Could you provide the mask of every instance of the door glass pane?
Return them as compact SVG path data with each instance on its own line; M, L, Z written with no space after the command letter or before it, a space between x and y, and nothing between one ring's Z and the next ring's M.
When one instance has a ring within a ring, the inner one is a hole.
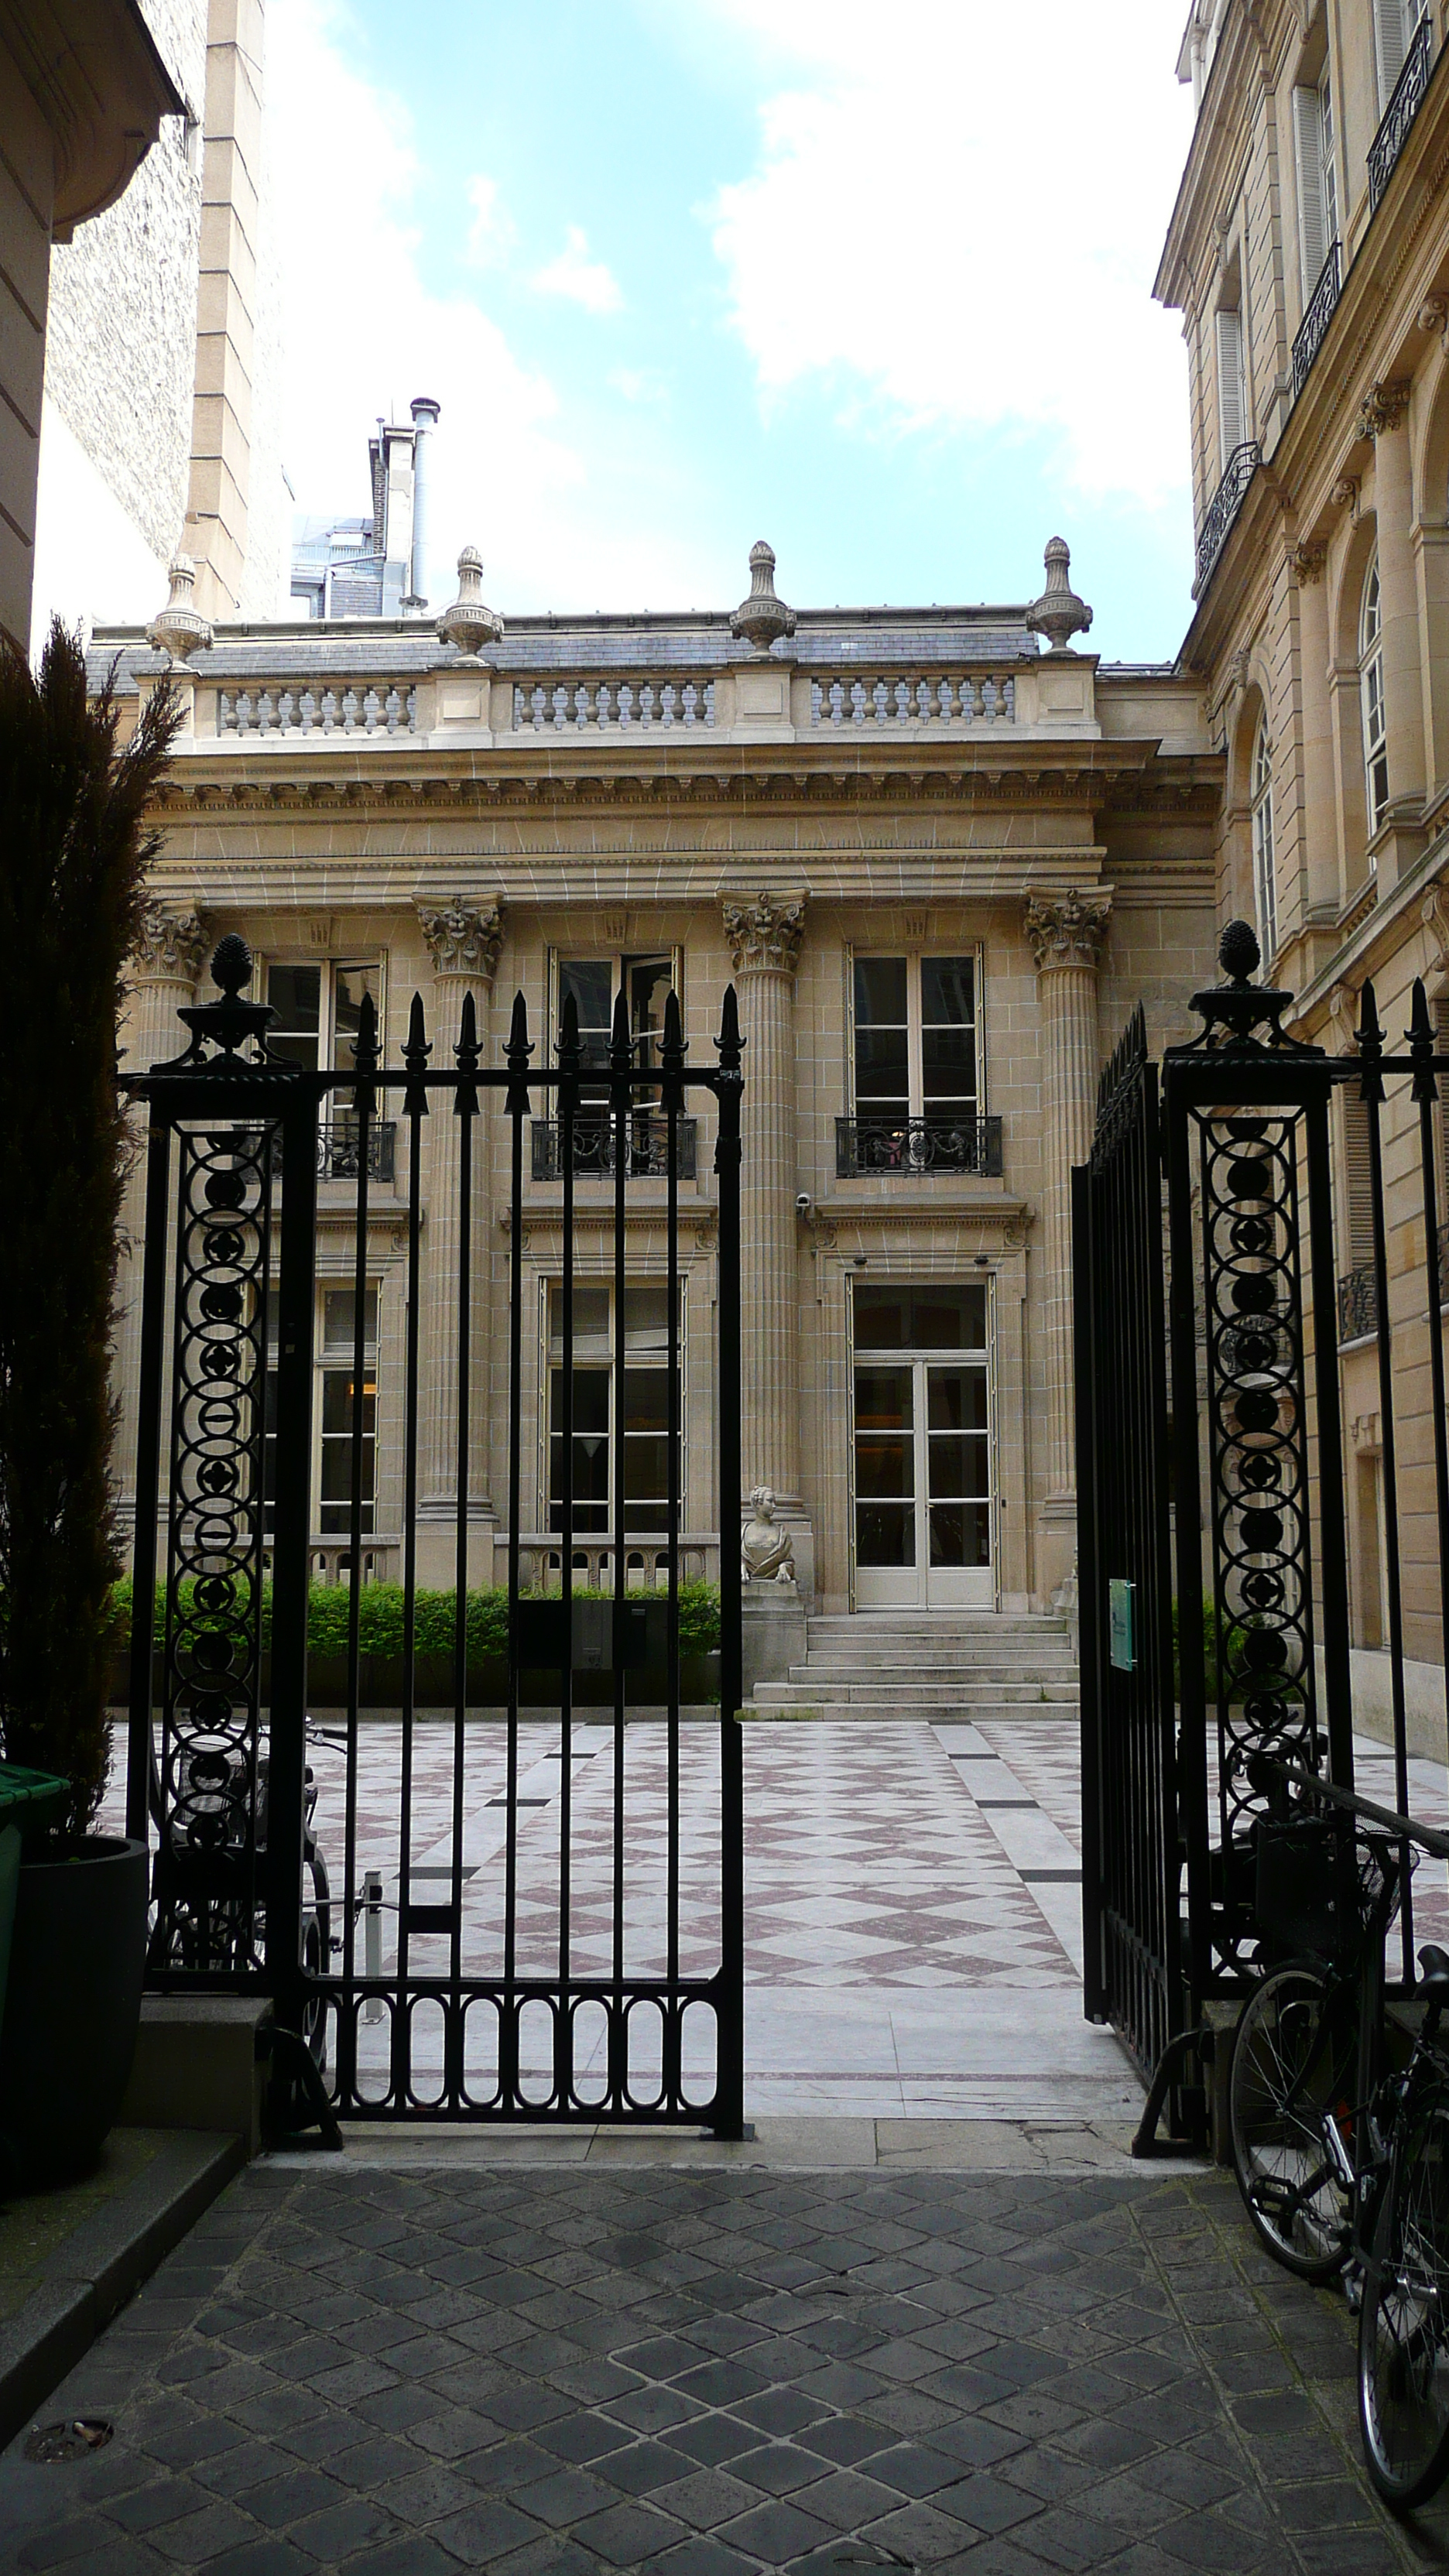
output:
M974 1110L977 1089L974 1016L974 960L970 958L934 958L921 961L923 1094L927 1114L934 1105Z
M574 1353L576 1360L582 1357L607 1357L610 1347L609 1320L610 1290L607 1284L575 1280L573 1294ZM563 1309L562 1282L549 1283L550 1357L561 1361L563 1354Z
M322 1341L324 1353L351 1354L354 1348L356 1319L356 1293L354 1288L327 1288L323 1294L323 1324ZM364 1345L370 1350L375 1348L378 1328L378 1286L370 1283L365 1292L364 1325Z
M913 1568L916 1563L914 1506L909 1503L896 1504L860 1502L857 1507L857 1565L864 1568Z
M915 1495L912 1371L907 1367L883 1370L861 1369L856 1372L856 1491L859 1499L873 1501L896 1497L905 1503ZM870 1561L897 1562L894 1556Z
M339 964L334 969L334 993L332 1070L349 1074L355 1071L354 1046L360 1026L363 998L369 995L377 1013L381 1012L381 971L376 962L363 964ZM377 1033L380 1041L382 1032L379 1024Z
M856 1107L874 1117L888 1113L904 1117L909 1109L909 1078L906 961L902 959L857 959L854 966Z
M564 999L571 992L576 1003L585 1067L607 1067L613 990L613 965L609 959L562 960L559 967L559 995L560 1021Z
M266 1041L274 1052L309 1071L317 1071L321 1000L321 968L317 965L274 963L267 970L267 998L276 1015Z
M573 1449L574 1525L579 1533L606 1531L609 1525L610 1492L609 1453L610 1378L606 1368L574 1369L574 1430ZM550 1448L550 1528L560 1527L563 1474L563 1440L560 1428L563 1409L563 1370L555 1367L550 1372L551 1427Z
M930 1506L930 1560L932 1567L985 1569L991 1565L989 1504L983 1502L962 1502Z
M350 1369L327 1369L322 1372L320 1489L320 1535L343 1535L350 1530L353 1447L354 1381ZM374 1487L376 1380L369 1377L363 1381L360 1415L361 1477L361 1531L369 1536L374 1530Z
M855 1342L858 1350L984 1350L987 1346L987 1290L984 1284L913 1289L897 1287L857 1288L854 1293Z

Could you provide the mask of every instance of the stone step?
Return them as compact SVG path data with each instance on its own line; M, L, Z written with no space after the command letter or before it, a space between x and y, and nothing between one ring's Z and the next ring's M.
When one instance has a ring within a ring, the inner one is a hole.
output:
M930 1722L942 1726L954 1723L975 1724L1001 1714L1004 1705L1000 1700L960 1702L942 1707L873 1707L867 1703L802 1698L797 1704L763 1703L757 1694L746 1706L746 1716L756 1722L790 1723L815 1720L845 1724ZM1076 1717L1076 1701L1051 1700L1010 1703L1012 1718L1024 1723L1035 1717Z
M1075 1682L1058 1681L916 1686L905 1684L886 1685L763 1681L755 1685L754 1704L784 1707L828 1701L863 1709L935 1711L946 1708L970 1707L1029 1706L1048 1703L1069 1708L1078 1705L1079 1691Z
M869 1672L893 1669L928 1672L933 1670L962 1671L1018 1672L1045 1669L1077 1670L1077 1659L1068 1652L1054 1649L1012 1655L998 1650L978 1655L898 1647L865 1654L852 1654L833 1648L810 1648L806 1659L812 1672Z

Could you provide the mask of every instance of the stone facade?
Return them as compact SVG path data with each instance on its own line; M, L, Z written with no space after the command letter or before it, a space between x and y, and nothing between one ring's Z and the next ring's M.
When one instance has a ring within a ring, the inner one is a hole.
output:
M745 1037L743 1492L769 1487L805 1601L821 1606L1047 1606L1073 1561L1068 1171L1087 1141L1100 1063L1139 998L1157 1043L1183 1034L1184 997L1208 975L1221 762L1208 743L1201 686L1171 669L1110 668L1069 649L1042 652L1022 608L797 612L761 640L720 614L473 621L462 653L419 621L320 620L216 637L182 681L187 725L161 805L153 892L175 935L152 923L126 1041L133 1064L173 1051L174 1010L205 934L245 933L264 993L318 995L370 974L395 1066L418 991L437 1061L448 1063L467 995L493 1065L521 990L535 1038L553 1047L565 978L606 996L679 990L691 1060L710 1063L725 983L735 981ZM506 1533L507 1147L502 1119L484 1114L475 1133L470 1565L475 1580L502 1579ZM701 1117L694 1178L681 1182L687 1562L712 1574L739 1532L717 1529L710 1315L716 1254L711 1122ZM369 1268L379 1282L376 1573L398 1570L407 1137L398 1128L396 1179L373 1189ZM441 1360L422 1389L418 1536L421 1579L452 1580L457 1396ZM451 1294L450 1182L458 1122L434 1117L424 1144L424 1294L443 1314ZM924 1426L931 1405L975 1407L970 1493L935 1530ZM522 1245L525 1314L542 1317L560 1256L560 1185L525 1169ZM579 1275L608 1275L607 1183L579 1178ZM631 1215L630 1262L662 1264L662 1183L642 1183ZM135 632L97 632L96 671L119 651L127 686L147 689L163 666ZM520 1535L538 1550L549 1519L541 1436L525 1475ZM324 1278L352 1276L353 1237L322 1188ZM545 1349L531 1323L524 1342L524 1407L536 1418ZM335 1571L339 1545L317 1530L316 1561Z
M1194 477L1199 527L1197 605L1182 661L1201 678L1227 778L1215 849L1219 915L1255 918L1275 983L1297 992L1295 1031L1339 1054L1352 1052L1360 990L1370 976L1392 1044L1407 1027L1411 981L1422 974L1443 1030L1449 1027L1449 357L1449 83L1443 7L1412 0L1328 0L1314 12L1286 0L1224 11L1197 0L1182 51L1200 100L1197 128L1157 281L1158 296L1182 312L1191 361ZM1431 1452L1421 1297L1407 1343L1394 1342L1402 1405L1398 1433L1407 1654L1424 1667L1441 1663L1438 1569L1427 1496ZM1356 1647L1373 1651L1384 1639L1380 1418L1376 1346L1346 1330L1341 1355ZM1424 1248L1407 1086L1392 1084L1383 1118L1392 1295L1408 1313ZM1367 1259L1366 1173L1352 1121L1358 1104L1338 1091L1334 1130L1340 1271Z

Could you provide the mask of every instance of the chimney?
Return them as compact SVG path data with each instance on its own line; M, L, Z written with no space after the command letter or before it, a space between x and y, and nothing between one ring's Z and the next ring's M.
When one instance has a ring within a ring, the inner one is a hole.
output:
M403 605L416 613L426 607L427 556L430 539L428 519L429 489L429 468L428 449L431 433L440 415L440 404L430 396L412 399L410 408L414 429L414 473L411 566L411 596Z

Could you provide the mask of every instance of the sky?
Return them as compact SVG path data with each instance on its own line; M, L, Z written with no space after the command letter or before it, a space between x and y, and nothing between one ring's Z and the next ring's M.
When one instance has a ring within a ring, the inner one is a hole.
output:
M285 465L301 514L366 511L366 441L380 413L406 421L412 395L438 399L430 597L445 606L462 543L482 549L484 598L504 613L732 607L748 589L748 547L762 535L777 549L779 593L794 606L1027 601L1040 591L1046 539L1067 537L1074 585L1096 610L1089 645L1110 659L1170 659L1187 629L1191 556L1186 375L1180 320L1151 303L1151 285L1190 134L1190 98L1173 71L1186 0L774 0L272 0L266 72L284 285Z

